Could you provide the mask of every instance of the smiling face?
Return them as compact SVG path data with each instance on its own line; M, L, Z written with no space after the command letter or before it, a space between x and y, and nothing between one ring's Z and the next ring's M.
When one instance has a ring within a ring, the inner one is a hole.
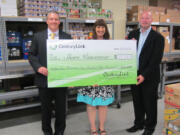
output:
M146 11L144 11L141 15L140 19L140 23L141 27L143 30L147 30L151 25L152 21L152 16L150 12Z
M96 27L95 31L96 29L97 39L103 39L104 33L105 35L106 30L104 26L98 26L100 25L96 26Z
M59 15L57 13L51 12L53 13L49 13L47 17L46 23L47 23L49 29L53 32L57 31L59 28L60 22Z

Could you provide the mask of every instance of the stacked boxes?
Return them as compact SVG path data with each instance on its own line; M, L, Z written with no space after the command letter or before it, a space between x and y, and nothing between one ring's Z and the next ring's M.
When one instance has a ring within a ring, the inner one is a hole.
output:
M132 6L132 8L128 11L129 15L127 16L129 16L128 21L138 21L140 20L140 16L143 11L146 10L150 11L152 13L153 21L154 22L159 22L159 16L165 14L165 8L161 7L146 6Z
M171 16L170 17L170 22L177 23L179 23L180 21L180 11L178 10L167 9L167 15Z
M164 120L164 135L180 135L180 83L175 84L167 85L165 88L165 103Z
M161 32L161 34L164 38L165 39L165 43L164 52L169 52L170 50L170 36L169 27L164 27L166 26L162 27L163 26L159 27L153 26L157 28L155 30L159 32L160 34ZM172 50L174 47L173 45Z
M180 13L179 15L180 11L171 9L167 9L166 12L166 14L161 16L160 17L160 22L166 22L179 23L180 21Z
M165 41L164 52L169 52L170 50L170 32L168 31L164 31L166 32L161 32L161 35L164 37Z
M128 10L127 14L128 13L127 17L128 16L127 20L128 18L128 21L136 21L134 22L139 21L140 17L140 14L145 10L145 6L132 6L132 8Z
M164 22L167 23L171 22L170 15L166 14L162 15L160 17L160 22Z
M151 12L152 13L153 21L154 22L161 22L165 23L163 22L170 23L168 22L175 23L179 23L180 21L180 11L176 9L177 10L173 9L167 9L163 7L159 7L147 6L132 6L132 8L127 12L128 14L128 16L127 20L130 21L134 21L136 22L140 20L140 14L145 10L147 10Z
M18 15L17 12L17 4L16 0L1 0L0 3L0 11L1 9L0 14L2 16L17 16Z
M175 9L180 10L180 1L178 0L152 0L148 1L151 2L149 3L155 6L165 7L171 9Z

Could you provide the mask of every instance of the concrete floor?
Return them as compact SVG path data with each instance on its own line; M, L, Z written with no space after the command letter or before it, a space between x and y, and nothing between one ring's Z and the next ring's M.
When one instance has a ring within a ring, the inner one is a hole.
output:
M133 121L134 119L132 101L120 104L122 105L120 109L117 109L115 105L110 106L109 108L106 126L106 129L108 133L108 135L140 135L144 132L142 131L137 132L135 133L127 133L124 129L128 128L133 125ZM25 117L26 121L25 123L18 124L21 120L22 118L20 117L13 120L12 121L13 118L9 120L9 123L12 123L15 121L16 124L12 125L10 124L9 127L7 123L7 125L3 127L4 123L2 120L0 123L0 135L43 135L41 130L40 115L39 113L38 115L32 116L27 116ZM72 113L67 116L67 127L65 133L65 135L90 135L89 125L87 115L84 108L84 110L77 113ZM163 99L160 99L158 103L158 122L157 127L154 133L154 135L162 135L163 125L163 114L164 106Z

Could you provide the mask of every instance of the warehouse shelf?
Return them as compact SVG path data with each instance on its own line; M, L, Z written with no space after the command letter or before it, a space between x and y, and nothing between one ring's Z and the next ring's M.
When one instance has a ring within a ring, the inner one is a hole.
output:
M38 89L29 89L27 90L22 90L9 92L1 93L0 96L0 100L11 100L21 98L25 98L38 96Z
M30 61L21 59L19 60L8 60L8 62L6 64L7 67L11 67L20 66L30 66L29 62Z
M171 51L173 52L164 53L163 59L168 59L168 60L164 60L167 62L169 62L169 60L170 59L173 59L172 63L173 61L179 61L180 56L180 52L179 52ZM176 59L177 59L178 60L176 60Z
M21 16L17 17L2 17L4 21L12 21L25 22L45 22L46 20L46 18L42 17L24 17Z
M139 25L139 22L128 22L125 24L129 26L134 25L132 26L136 25Z
M22 90L9 92L5 92L0 94L0 101L9 101L19 99L23 99L27 98L36 97L38 96L38 90L37 88L33 88L33 89ZM39 106L41 104L39 103L30 103L32 104L28 103L29 104L25 103L22 105L12 105L5 107L7 106L3 107L1 105L0 112L4 112L16 110L28 108L33 107Z
M175 69L177 70L169 71L168 71L163 74L167 77L176 76L180 76L180 69Z
M34 26L36 31L38 31L39 26L46 26L46 18L42 17L0 17L0 42L3 52L1 53L3 57L3 59L0 64L0 69L1 67L0 74L0 81L7 84L8 86L8 80L18 79L31 76L34 76L34 72L28 61L29 60L24 60L23 58L19 59L11 60L8 58L7 35L6 34L9 26L11 27L9 28L17 29L16 25L17 26L21 29L25 29L26 26L32 25ZM33 88L31 89L25 89L14 91L8 91L1 93L0 94L0 101L3 100L8 100L6 101L13 100L24 98L38 97L38 90L37 88ZM63 25L62 29L66 32L69 30L68 27L69 23L83 23L88 24L92 23L92 25L97 20L93 19L80 19L60 18L61 22ZM40 103L21 103L23 104L15 105L1 106L0 108L0 112L3 112L16 110L28 108L33 107L40 106ZM114 37L114 24L113 20L105 20L107 24L112 24L112 37ZM73 100L76 98L70 98L67 100Z
M157 22L152 22L151 25L164 26L172 26L170 25L174 26L178 26L180 25L175 23L171 23ZM139 25L139 22L127 22L126 25L130 26L131 25Z
M177 83L180 83L180 79L176 79L174 80L170 80L165 82L165 85Z
M2 70L0 70L0 77L1 83L8 87L6 88L1 88L9 91L7 91L2 93L0 93L0 101L19 100L17 99L26 98L38 97L38 88L21 90L14 91L10 91L7 89L9 86L9 80L13 81L14 78L16 80L21 78L22 81L24 77L28 77L31 76L35 74L33 70L28 61L22 58L20 59L9 60L8 55L7 38L6 34L9 27L9 26L14 29L17 29L17 25L20 30L24 30L27 26L31 26L35 27L35 30L39 30L39 26L44 28L44 25L46 28L46 18L40 17L0 17L0 33L1 37L0 38L0 42L3 52L2 51L3 56L0 67L3 65ZM39 103L33 103L25 104L27 103L22 103L18 105L14 105L2 106L0 108L0 112L12 111L15 110L28 108L38 106L41 104ZM60 18L61 20L61 24L65 25L65 18ZM63 29L65 32L65 28L64 26Z
M4 107L0 109L0 113L11 111L23 109L32 108L33 107L37 107L41 105L38 101L37 103L28 103L21 105L13 105L6 107Z
M88 19L74 18L67 18L66 21L69 22L83 23L95 23L96 19ZM113 20L111 19L103 19L107 22L106 23L110 24L113 23Z
M174 24L169 23L157 22L152 22L152 25L161 26L170 26Z
M6 69L6 71L4 72L0 72L1 76L0 74L0 80L6 79L10 79L23 77L34 74L34 72L31 67L23 68L21 66L21 70L13 69L15 70Z

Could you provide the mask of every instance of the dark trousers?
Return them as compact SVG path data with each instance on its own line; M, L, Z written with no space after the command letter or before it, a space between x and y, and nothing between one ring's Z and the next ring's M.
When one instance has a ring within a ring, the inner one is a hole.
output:
M134 107L135 119L134 124L138 126L145 126L146 129L154 130L157 123L157 108L158 90L158 83L148 83L148 81L144 81L143 83L137 86L135 85L132 86L132 90L133 102Z
M42 128L43 132L46 132L52 134L51 121L53 105L52 102L54 99L55 118L55 122L54 127L56 133L64 133L64 132L66 125L66 88L39 88L40 100L41 100L42 118Z

